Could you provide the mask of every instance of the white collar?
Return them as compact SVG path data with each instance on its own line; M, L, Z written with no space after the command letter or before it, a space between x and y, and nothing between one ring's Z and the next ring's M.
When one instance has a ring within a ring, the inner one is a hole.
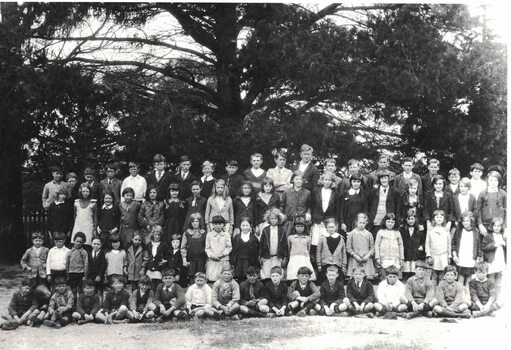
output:
M108 205L104 204L103 203L102 209L111 209L113 206L113 204Z
M335 234L329 235L326 231L324 234L325 237L329 237L336 238L340 236L341 235L337 232L333 233Z

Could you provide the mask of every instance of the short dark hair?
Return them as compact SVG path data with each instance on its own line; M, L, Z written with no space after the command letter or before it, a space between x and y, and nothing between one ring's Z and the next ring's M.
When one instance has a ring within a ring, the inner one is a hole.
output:
M81 232L77 232L74 237L73 241L76 241L77 238L81 238L85 241L84 242L86 241L86 237L85 233L84 233L80 231Z
M176 273L176 271L174 269L170 268L168 269L163 270L162 275L162 277L169 276L175 277Z
M258 275L259 271L256 267L252 266L249 266L246 271L246 274L247 276L252 275Z
M134 189L130 187L127 187L123 189L121 196L123 196L128 193L131 193L133 196L134 198L135 194Z
M95 287L95 283L92 279L88 278L84 281L83 286L86 287Z
M447 265L444 269L444 274L445 274L449 272L455 272L453 273L457 274L457 270L455 266L453 265Z
M396 275L396 277L399 273L399 269L394 265L392 265L386 268L385 269L385 274L388 275Z
M311 276L312 274L312 273L311 269L305 266L303 266L298 269L297 275L303 274Z
M213 216L212 221L211 219L212 224L225 224L225 219L220 215L215 215L217 216Z
M276 266L272 267L270 271L270 275L274 273L278 273L279 275L283 275L283 269L279 266Z
M227 161L226 162L226 166L233 166L238 167L238 163L237 160L229 160Z
M156 154L153 158L153 163L161 162L165 162L166 160L164 156L160 154Z

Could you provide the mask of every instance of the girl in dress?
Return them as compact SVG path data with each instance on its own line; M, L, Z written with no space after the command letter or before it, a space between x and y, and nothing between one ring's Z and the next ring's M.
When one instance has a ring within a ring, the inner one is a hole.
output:
M102 196L103 204L99 211L99 215L98 223L97 232L102 241L103 248L106 248L109 237L114 233L118 233L119 229L120 215L119 207L114 202L114 194L111 192L107 192Z
M415 213L416 222L420 231L424 231L424 198L422 194L419 190L419 184L417 180L412 178L408 182L406 188L406 192L402 193L399 199L398 206L398 217L400 221L399 224L400 226L407 227L407 220L409 216L409 211L413 210Z
M121 212L120 229L119 234L122 246L127 246L132 239L135 232L137 232L139 227L138 222L138 216L141 204L137 201L134 201L135 191L130 187L126 187L121 193L123 200L120 204L120 214Z
M291 183L291 179L293 175L292 170L285 168L286 163L287 159L287 153L284 149L278 150L274 149L272 152L276 166L277 167L268 169L266 176L272 179L274 184L275 191L279 196L281 200L284 192L292 187Z
M262 231L260 239L260 248L259 250L261 266L261 279L270 279L272 268L276 266L283 268L287 266L288 256L288 249L287 238L282 225L286 218L284 214L277 208L272 208L266 212L264 217L267 224L268 224Z
M354 227L354 223L356 216L360 213L367 213L368 209L367 196L365 192L361 187L362 183L362 177L358 174L353 174L350 179L350 187L348 190L341 194L339 202L340 210L340 224L343 236L346 236L346 233L352 231Z
M183 236L181 244L181 252L184 266L187 267L188 275L188 279L192 285L196 273L200 272L205 274L206 268L205 268L207 256L205 252L205 248L206 232L204 228L204 223L200 213L195 213L190 215L189 227L188 227Z
M244 181L240 188L240 194L236 197L234 199L232 203L234 216L234 231L233 235L239 234L241 221L244 218L248 218L252 224L256 219L256 205L253 194L252 186L249 181Z
M263 157L260 153L256 153L251 155L250 161L252 166L252 168L245 170L243 174L246 180L250 182L252 185L254 192L257 194L261 189L263 179L266 177L266 171L261 168L263 161Z
M246 217L241 219L240 226L240 234L234 236L232 240L232 250L230 254L230 261L232 266L234 266L234 276L237 281L240 282L246 279L246 275L247 271L250 266L260 268L258 255L259 251L259 240L254 236L251 224L249 218Z
M475 222L474 217L472 212L468 211L461 214L461 225L458 226L452 238L452 255L454 263L457 265L458 281L462 287L466 288L466 296L470 295L469 290L469 284L472 274L474 274L474 269L476 262L482 261L482 251L480 245L480 235L478 230L474 226Z
M471 187L471 183L469 178L464 177L460 179L459 186L459 193L454 196L454 213L456 221L455 222L456 227L458 227L463 213L468 212L477 213L476 203L477 205L477 200L472 193L469 192Z
M375 269L373 261L374 251L374 239L372 234L365 228L368 222L368 216L364 213L358 213L356 220L356 227L352 231L348 233L347 238L346 250L349 257L347 272L348 276L353 277L353 268L363 268L368 279L373 279L375 273Z
M131 284L132 292L136 291L141 277L145 275L145 268L149 259L148 254L143 245L143 238L140 233L136 233L133 237L132 241L130 245L126 251L126 267L127 281Z
M148 199L142 203L139 211L138 220L139 224L142 229L142 233L144 238L144 243L148 244L150 240L150 234L152 230L152 227L156 225L163 226L164 222L164 210L165 206L164 203L158 200L158 190L154 185L150 185L148 192Z
M376 237L375 244L375 255L377 264L382 268L381 271L382 281L385 277L385 269L393 265L401 270L404 265L404 252L403 241L400 233L397 229L397 221L393 213L387 213L382 221L386 227L379 230ZM399 277L401 277L401 272L400 270Z
M284 225L284 229L288 237L292 230L294 217L304 216L307 223L311 221L311 192L303 187L303 173L296 170L293 180L293 187L286 191L280 204L281 209L286 216L288 220Z
M146 270L146 275L151 279L153 284L151 289L155 290L157 286L161 283L162 279L162 271L169 266L169 260L170 246L166 243L161 241L162 233L162 227L158 225L152 227L152 231L150 236L151 240L147 247L148 259Z
M84 232L86 239L84 243L84 249L90 252L92 249L91 245L93 236L96 231L97 223L97 200L91 198L91 188L87 183L83 183L80 187L79 193L81 198L75 200L74 207L74 218L75 218L71 241L74 241L74 238L77 232Z
M492 220L491 229L486 236L483 237L482 242L482 250L484 253L484 261L489 262L489 269L488 273L490 278L494 280L498 290L500 290L503 272L506 270L506 235L504 229L504 219L497 217Z
M205 221L208 231L213 231L212 217L219 215L223 217L225 222L224 230L231 235L232 233L234 221L234 215L233 211L232 200L229 196L228 191L226 188L225 181L221 179L215 181L214 193L208 198L206 206L205 217Z
M270 177L266 177L263 181L262 185L262 189L256 197L256 209L257 217L256 224L257 226L255 231L256 237L260 240L264 228L269 225L265 217L267 212L271 209L280 207L280 199L279 195L275 193L275 189L273 181Z
M315 280L316 278L310 257L310 251L311 241L310 236L306 233L305 218L302 216L295 217L292 231L288 238L289 260L287 267L287 280L297 280L297 271L302 267L307 267L312 271L311 280Z
M405 223L400 230L401 236L403 241L404 251L403 280L406 280L414 274L415 270L415 263L419 260L424 260L425 258L424 246L425 242L425 236L424 231L421 230L417 221L415 209L409 209L406 215Z
M168 198L164 202L164 234L162 240L170 245L172 240L171 237L176 234L181 234L185 217L185 206L183 201L179 199L180 191L180 186L176 183L171 183L168 188Z
M112 278L116 276L124 276L127 274L126 261L126 251L123 249L121 249L121 244L119 236L115 234L109 237L110 248L105 255L106 267L106 275L108 280L108 284L111 285L112 283Z
M215 178L213 177L213 173L215 168L214 164L208 160L207 160L202 163L202 171L203 175L200 179L202 186L201 185L202 189L201 192L203 196L207 197L213 194L213 189L215 182Z
M490 171L487 177L488 187L481 192L477 200L478 224L481 234L486 235L492 223L492 219L497 217L502 218L506 218L506 203L507 193L498 187L502 180L502 177L498 171Z
M431 279L435 288L443 279L443 273L444 269L448 264L448 262L451 257L451 243L450 234L446 227L446 218L445 213L441 210L435 210L433 213L433 225L427 231L425 244L426 258L428 265L432 266L432 274Z
M229 259L229 255L232 249L230 234L225 229L225 220L221 215L216 215L211 220L211 224L214 228L206 235L205 251L208 258L206 265L206 274L207 278L210 282L214 282L218 280L224 268L231 269Z

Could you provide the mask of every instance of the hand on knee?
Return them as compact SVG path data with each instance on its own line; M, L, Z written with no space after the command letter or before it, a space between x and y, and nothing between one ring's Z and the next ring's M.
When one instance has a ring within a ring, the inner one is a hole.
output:
M72 315L73 319L75 320L79 320L81 319L81 315L77 312L73 312Z

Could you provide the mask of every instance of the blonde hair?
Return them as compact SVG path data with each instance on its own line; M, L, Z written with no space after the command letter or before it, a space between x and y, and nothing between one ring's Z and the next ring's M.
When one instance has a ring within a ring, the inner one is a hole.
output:
M271 216L276 216L278 219L278 224L282 224L286 219L286 215L279 209L277 208L272 208L268 210L267 210L263 218L265 222L269 223L269 220Z

